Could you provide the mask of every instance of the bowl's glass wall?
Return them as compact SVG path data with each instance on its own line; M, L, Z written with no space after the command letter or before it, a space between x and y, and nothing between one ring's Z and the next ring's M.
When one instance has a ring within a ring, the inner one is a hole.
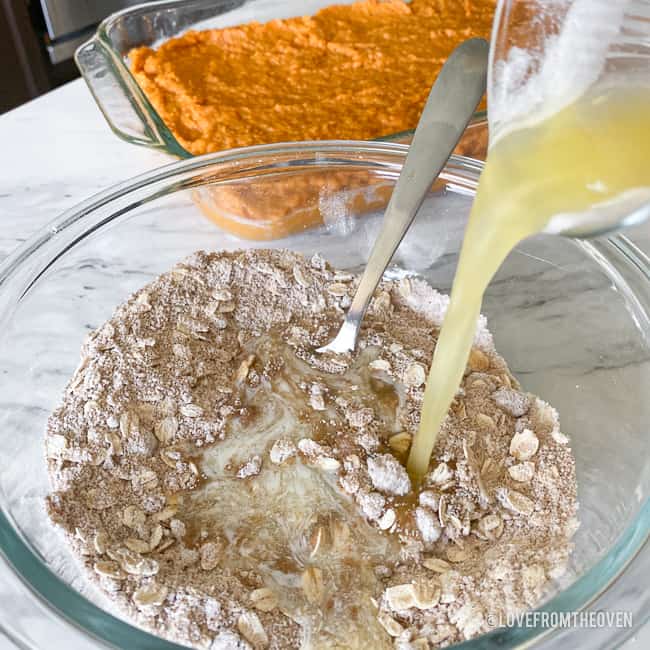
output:
M0 493L3 515L50 569L72 587L102 606L102 598L86 584L65 545L48 524L42 502L49 489L42 445L45 422L77 364L83 336L103 322L128 295L196 249L233 249L254 246L288 247L308 255L318 251L337 267L359 270L365 262L381 218L378 213L352 218L332 196L332 214L326 225L277 241L253 243L225 234L204 218L192 198L197 188L231 183L256 185L264 175L299 174L301 169L327 174L351 166L384 183L395 181L405 150L395 145L353 154L350 150L290 151L280 155L263 152L236 162L201 161L157 173L128 193L117 192L112 200L98 200L85 218L70 214L55 236L45 233L38 244L25 249L0 272ZM650 423L648 318L650 299L646 278L628 262L613 243L583 244L555 237L537 237L524 242L508 258L487 292L484 308L499 349L524 387L559 408L564 431L571 437L578 468L581 525L570 572L559 589L598 565L574 598L576 607L595 594L622 564L596 565L623 535L648 535L648 513L642 511L650 485ZM391 274L420 273L436 288L449 291L477 177L473 166L456 159L445 173L445 182L432 191L397 256ZM0 536L3 554L15 565L19 541ZM517 630L500 633L499 643L513 644ZM65 611L65 596L53 604ZM121 625L121 635L131 629Z

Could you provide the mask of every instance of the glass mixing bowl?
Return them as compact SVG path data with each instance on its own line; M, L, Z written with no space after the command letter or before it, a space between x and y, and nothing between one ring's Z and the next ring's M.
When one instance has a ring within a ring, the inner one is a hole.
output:
M327 214L325 224L269 243L244 242L219 230L201 214L193 200L220 187L250 187L252 191L305 174L348 174L373 185L395 182L408 148L398 144L357 142L322 142L257 147L195 158L170 165L114 187L67 212L24 245L0 267L0 549L8 565L38 598L44 618L33 617L35 631L46 617L68 630L69 647L88 647L89 639L126 649L176 647L131 626L107 612L101 596L86 583L65 544L47 520L42 502L49 489L42 440L45 423L76 365L83 336L102 323L128 295L196 249L232 249L255 246L287 247L310 255L318 250L336 266L359 271L365 263L381 214L351 214L348 201L324 182L320 201ZM556 612L583 610L615 581L647 539L650 529L650 434L650 401L646 400L650 386L650 268L644 256L621 236L589 242L541 236L524 241L508 258L487 291L484 308L498 347L524 386L558 408L577 459L581 522L568 575L552 588L539 611ZM462 235L481 165L468 159L452 157L397 254L391 274L421 273L435 288L450 289ZM549 631L543 625L498 629L462 646L468 648L514 648L539 639ZM635 601L635 624L640 625L649 610L647 586ZM602 647L613 647L624 632L613 629Z

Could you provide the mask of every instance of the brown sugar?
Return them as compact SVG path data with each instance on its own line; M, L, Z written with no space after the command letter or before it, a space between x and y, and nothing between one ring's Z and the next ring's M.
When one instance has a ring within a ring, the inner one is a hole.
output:
M430 88L449 54L461 41L474 36L489 37L495 4L494 0L384 0L362 0L353 4L330 6L313 15L204 31L191 31L156 48L140 47L129 53L132 73L170 130L189 152L196 155L237 147L275 142L332 139L371 139L415 128Z

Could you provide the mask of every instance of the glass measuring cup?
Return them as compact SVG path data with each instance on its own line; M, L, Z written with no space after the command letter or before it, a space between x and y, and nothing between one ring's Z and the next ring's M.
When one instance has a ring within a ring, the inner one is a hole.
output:
M638 132L650 134L650 0L499 0L493 28L490 68L488 81L490 148L514 131L545 126L552 117L572 105L586 107L611 96L632 90L643 95L647 109L639 114ZM550 220L544 231L579 236L599 234L618 227L639 223L650 216L650 146L644 150L641 160L647 172L641 185L631 186L616 196L616 200L597 205L597 201L587 210L557 215ZM625 147L633 147L635 143L611 142L609 148L620 169L630 168L631 160L624 155ZM586 118L582 127L590 129L594 145L600 136L598 124ZM586 149L584 155L587 160L592 152ZM607 178L600 178L599 183L607 183ZM637 145L643 147L643 137Z

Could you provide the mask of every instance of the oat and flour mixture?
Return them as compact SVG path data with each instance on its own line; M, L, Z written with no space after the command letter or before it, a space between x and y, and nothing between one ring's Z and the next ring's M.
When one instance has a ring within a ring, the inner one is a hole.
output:
M440 435L424 486L414 489L403 466L418 421L425 379L447 299L416 278L382 284L369 308L356 357L322 357L313 352L336 332L357 283L353 276L333 270L318 255L309 260L288 251L252 250L243 252L197 253L132 296L83 345L81 363L47 426L46 448L53 490L47 501L50 516L63 530L88 574L126 617L161 636L197 647L217 650L313 648L430 648L448 645L488 631L487 615L499 616L535 606L552 580L564 572L576 523L575 463L553 408L519 389L481 321L464 380Z

